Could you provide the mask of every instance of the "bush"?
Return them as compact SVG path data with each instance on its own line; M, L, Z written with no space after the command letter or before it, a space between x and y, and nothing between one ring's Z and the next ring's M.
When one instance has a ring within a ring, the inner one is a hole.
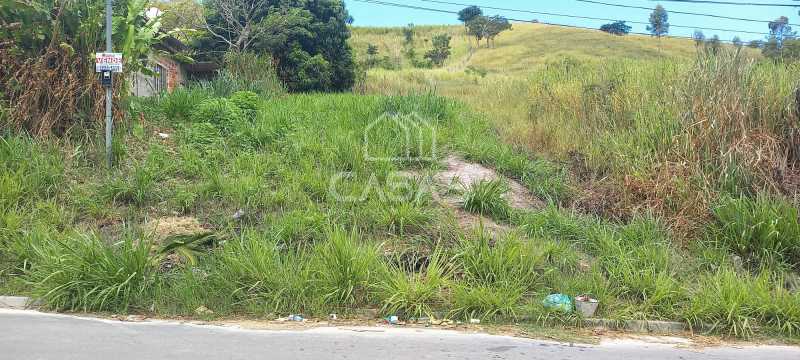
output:
M798 216L798 209L788 202L765 195L759 195L755 199L747 198L726 198L714 210L719 241L737 254L750 262L753 268L757 268L763 265L787 264L796 268L800 265L800 223Z
M242 114L240 109L230 100L222 98L215 98L205 100L200 103L192 114L192 118L193 122L198 123L208 122L222 129L230 129L242 121Z
M259 95L251 91L238 91L231 95L230 100L241 110L251 118L258 110L259 100Z
M216 265L210 279L215 292L223 296L232 295L237 303L256 308L261 313L292 311L301 311L308 305L305 294L306 273L303 259L300 255L284 254L279 251L276 240L265 236L263 232L248 231L239 239L226 246L215 262ZM231 304L229 300L222 301Z

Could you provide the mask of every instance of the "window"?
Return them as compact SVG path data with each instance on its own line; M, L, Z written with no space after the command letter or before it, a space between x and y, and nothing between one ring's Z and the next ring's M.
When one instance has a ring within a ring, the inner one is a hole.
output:
M159 64L153 64L152 71L154 72L154 76L152 89L155 94L159 94L167 90L167 79L168 75L165 68Z

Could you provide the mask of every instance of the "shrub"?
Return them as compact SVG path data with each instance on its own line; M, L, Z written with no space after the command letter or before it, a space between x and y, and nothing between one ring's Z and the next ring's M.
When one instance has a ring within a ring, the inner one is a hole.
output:
M215 98L205 100L200 103L192 114L192 120L196 123L208 122L222 129L230 129L242 120L241 110L230 100L222 98Z
M233 102L239 109L248 114L254 114L258 110L259 100L259 96L255 92L249 91L236 91L230 98L231 102Z
M155 266L149 254L151 248L149 243L143 241L135 242L129 237L117 244L107 245L94 234L73 236L62 240L51 238L33 246L35 254L29 271L25 274L33 297L42 300L47 307L58 310L83 311L105 311L126 312L148 293L154 281Z
M489 216L496 219L508 219L511 213L511 208L505 196L508 191L508 186L500 179L495 180L482 180L473 184L464 195L464 208L468 211L482 215Z
M745 198L728 198L723 200L721 204L713 210L717 221L718 238L720 242L742 257L752 262L755 268L762 265L785 264L796 267L800 266L800 225L797 208L788 202L765 195L758 195L755 199Z

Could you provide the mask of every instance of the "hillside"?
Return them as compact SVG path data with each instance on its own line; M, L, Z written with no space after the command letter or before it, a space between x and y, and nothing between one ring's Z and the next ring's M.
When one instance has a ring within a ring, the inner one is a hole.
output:
M444 70L451 71L461 71L470 66L484 68L490 72L511 75L531 71L532 67L568 57L597 60L610 59L631 59L650 60L664 58L691 58L695 53L695 43L690 40L667 38L656 40L650 37L637 35L616 36L598 31L566 28L535 24L527 24L515 23L512 30L502 34L497 38L493 48L487 49L484 41L478 47L473 39L467 40L463 26L414 26L415 46L421 54L432 36L443 33L452 36L451 44L453 53ZM387 55L407 68L409 63L402 56L403 36L402 28L385 28L353 27L351 43L359 57L365 58L368 44L378 45L380 55Z

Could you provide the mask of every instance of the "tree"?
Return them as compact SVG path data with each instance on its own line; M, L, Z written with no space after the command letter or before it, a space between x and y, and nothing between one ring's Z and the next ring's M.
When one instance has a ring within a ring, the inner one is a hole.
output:
M704 34L701 30L695 30L693 35L693 39L695 42L696 47L698 47L704 44L706 39L705 35Z
M489 18L485 16L477 16L466 23L468 34L475 37L479 43L483 38L488 38Z
M467 23L477 17L483 15L483 12L481 8L473 5L465 8L458 12L458 19L466 26Z
M669 33L669 29L668 14L664 7L659 3L651 14L649 19L650 25L647 26L647 30L654 36L659 37L663 36Z
M367 47L367 52L368 58L366 64L368 68L372 68L373 67L377 64L377 60L376 56L377 56L379 52L379 48L375 45L370 43Z
M769 35L769 39L775 39L777 43L778 49L782 46L784 39L791 39L796 37L796 32L792 30L791 26L789 24L789 20L787 16L782 16L773 21L769 22L768 26L770 31Z
M352 20L341 1L259 0L206 0L205 25L208 35L195 43L198 48L211 50L206 56L209 60L218 60L220 54L226 51L249 51L272 56L280 78L290 91L342 91L351 88L355 79L355 62L348 41L350 34L348 23Z
M786 40L790 40L796 38L796 33L789 24L789 20L787 16L782 16L768 23L769 33L767 37L767 41L762 44L762 53L765 57L775 59L781 58L783 55L783 45Z
M368 55L372 56L376 56L379 52L379 50L377 46L373 44L368 44L367 53Z
M621 36L629 34L632 28L631 26L627 25L625 21L618 21L603 25L599 29L610 34L617 35Z
M490 42L494 43L495 38L501 33L512 28L512 25L507 18L498 15L489 18L487 30L487 46L489 41Z
M414 26L414 25L415 24L411 23L402 29L402 30L404 38L404 44L408 46L409 45L413 45L415 35Z
M761 40L753 40L747 43L748 48L759 49L763 47L764 42Z
M425 58L429 60L433 65L441 67L444 63L451 53L451 45L450 47L451 36L444 34L440 34L432 37L432 46L434 47L425 54Z
M737 49L741 49L742 48L744 44L740 37L738 36L734 36L733 40L732 38L732 43Z
M721 47L721 41L718 35L714 35L705 41L705 50L709 53L715 55L718 53Z
M512 24L505 17L499 16L485 17L487 16L478 16L467 22L468 34L474 36L475 36L478 42L484 39L487 39L487 48L495 38L501 33L512 28Z
M203 6L195 0L153 0L150 5L162 11L163 13L160 18L163 29L170 31L175 31L175 35L183 41L188 41L194 38L198 32L196 31L205 27Z

